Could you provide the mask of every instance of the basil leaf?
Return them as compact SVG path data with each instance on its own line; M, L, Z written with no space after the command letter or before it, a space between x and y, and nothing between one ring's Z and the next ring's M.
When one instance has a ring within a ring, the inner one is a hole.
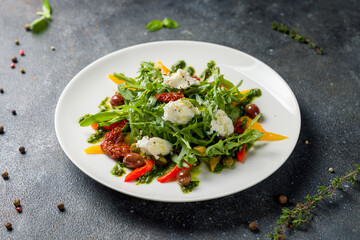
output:
M49 20L51 20L51 8L49 2L47 0L43 0L43 4L42 8L43 12L43 16Z
M174 29L172 28L176 28L178 27L178 23L176 21L166 18L165 18L162 23L163 23L163 25L169 28Z
M154 31L160 30L163 26L163 22L159 20L152 20L154 21L149 22L146 27L147 30Z
M47 28L48 24L48 23L45 19L45 17L40 17L42 18L39 18L33 21L30 25L32 27L32 31L36 33L37 33L41 32Z

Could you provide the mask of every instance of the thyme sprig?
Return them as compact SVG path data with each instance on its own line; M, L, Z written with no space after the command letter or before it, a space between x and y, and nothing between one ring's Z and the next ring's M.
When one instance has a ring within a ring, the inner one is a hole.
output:
M309 45L314 49L316 53L322 55L323 53L323 49L314 43L312 39L310 38L308 38L298 33L298 31L293 29L289 29L286 25L280 24L276 22L272 22L271 27L273 29L283 33L287 34L292 38L299 42L301 42Z
M324 186L318 186L318 195L311 196L307 195L305 198L307 202L298 204L292 209L284 207L282 210L282 214L277 222L277 227L275 227L275 233L267 235L268 237L274 240L280 240L284 239L284 232L286 225L290 228L297 227L304 224L309 221L312 216L311 211L317 207L315 205L326 197L331 198L337 189L341 186L343 182L348 181L355 184L357 174L360 172L360 168L359 165L353 165L357 168L352 171L346 173L346 175L341 178L337 177L330 181L330 185L326 187Z

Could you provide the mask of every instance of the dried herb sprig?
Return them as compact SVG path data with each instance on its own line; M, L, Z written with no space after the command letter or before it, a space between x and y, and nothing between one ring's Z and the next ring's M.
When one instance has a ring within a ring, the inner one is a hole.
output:
M306 37L298 33L298 31L293 29L289 29L286 25L280 24L276 22L272 22L271 27L273 29L283 33L287 34L292 38L299 42L301 42L309 45L314 49L316 53L322 55L323 53L323 49L314 43L312 39Z
M324 186L318 186L318 194L313 196L305 196L306 202L297 204L293 209L285 208L287 207L282 208L282 214L277 222L278 227L275 227L275 233L267 235L268 237L274 240L280 240L284 239L284 232L286 225L290 228L297 227L309 221L312 216L311 211L316 208L315 204L321 201L326 197L332 197L336 190L340 187L343 182L348 181L355 184L357 174L360 173L360 169L359 165L354 165L356 169L347 173L341 178L337 177L330 181L330 185L326 187Z

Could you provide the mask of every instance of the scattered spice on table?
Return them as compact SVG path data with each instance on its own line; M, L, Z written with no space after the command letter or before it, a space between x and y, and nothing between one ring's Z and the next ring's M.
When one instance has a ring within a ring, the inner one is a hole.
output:
M11 63L10 66L11 68L15 68L15 63Z
M12 115L17 115L16 111L14 110L10 111L12 112Z
M4 93L4 89L2 88L0 88L0 93Z
M3 171L2 173L1 171L1 175L5 181L6 180L8 179L8 172L7 171Z
M334 169L333 168L329 168L329 172L332 173L334 172Z
M280 195L278 199L279 203L282 204L286 204L287 202L287 196L283 195Z
M19 53L22 57L23 56L25 55L24 50L20 50Z
M309 141L307 140L304 141L305 144L309 144Z
M19 40L16 40L14 41L16 45L20 45L20 44Z
M0 134L3 134L4 132L4 128L1 124L0 126Z
M5 225L5 226L7 229L7 230L11 231L12 229L12 224L9 222L8 221Z
M15 56L11 58L11 59L13 63L17 63L17 58Z
M65 210L64 209L64 203L60 202L57 204L58 209L61 211Z
M55 51L55 47L53 46L51 46L51 50L54 51Z
M248 226L251 231L256 231L258 227L257 223L255 222L251 222Z
M20 205L20 199L16 198L13 202L13 204L17 207L21 206Z
M16 207L16 209L20 214L22 212L22 208L20 207Z
M25 24L24 28L25 28L26 31L30 31L31 29L30 25L29 24Z
M22 69L20 69L20 71L23 75L25 72L25 71L22 67Z
M20 153L25 154L25 147L21 146L19 148Z

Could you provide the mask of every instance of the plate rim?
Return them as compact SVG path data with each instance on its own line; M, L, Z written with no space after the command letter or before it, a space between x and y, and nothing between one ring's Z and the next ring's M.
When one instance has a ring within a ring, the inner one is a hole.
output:
M293 152L297 144L300 135L301 127L301 114L299 104L294 93L284 78L272 68L262 61L240 50L230 47L218 44L200 41L184 40L165 40L163 41L156 41L143 43L134 45L117 50L107 54L97 59L89 64L76 74L67 84L61 93L56 105L54 121L55 130L58 141L62 149L73 164L85 174L92 179L101 184L115 191L137 198L159 202L177 203L182 202L192 202L205 201L217 199L241 192L254 186L262 182L280 169L283 164L287 161ZM205 197L201 197L185 199L176 199L172 200L166 199L156 199L135 193L123 191L122 189L117 189L99 178L90 174L86 169L79 166L71 157L60 138L60 131L58 121L59 115L59 106L65 94L75 82L74 80L80 76L90 68L100 62L115 55L129 51L140 47L161 44L168 44L166 43L177 44L198 44L226 48L233 51L239 52L252 59L259 62L274 74L277 75L288 89L295 102L296 113L299 117L299 123L297 127L298 130L295 143L291 150L288 154L284 162L279 165L276 170L263 176L258 182L251 183L245 189L230 191L216 195Z

